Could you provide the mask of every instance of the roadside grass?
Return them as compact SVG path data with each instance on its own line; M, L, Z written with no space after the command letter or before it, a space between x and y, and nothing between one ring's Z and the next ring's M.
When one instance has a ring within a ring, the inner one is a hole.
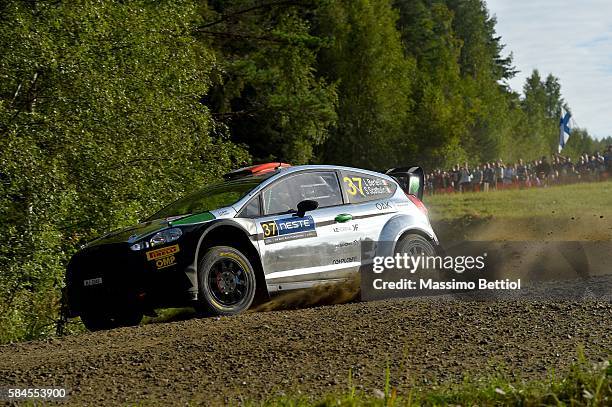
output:
M612 406L612 361L594 364L587 362L579 349L578 359L563 376L551 372L547 380L525 381L517 382L500 375L479 379L469 378L459 384L444 384L437 386L417 386L399 389L391 387L388 370L381 389L368 392L357 390L349 373L347 390L341 393L334 393L314 400L306 395L274 397L262 403L250 403L254 406L308 407L355 406L387 407L392 406L489 406L506 405L531 406ZM462 228L501 221L503 225L522 227L527 221L542 224L574 224L570 227L568 236L581 236L577 231L581 224L583 228L612 226L612 182L602 182L517 190L507 190L484 193L471 193L428 196L424 199L434 223ZM538 236L541 231L536 231L533 235Z
M612 223L612 181L604 182L585 183L518 190L507 190L459 194L459 193L425 196L424 201L430 211L430 215L433 221L454 220L467 217L478 218L540 218L544 217L559 218L605 219Z
M377 407L404 406L440 406L444 405L465 406L482 406L505 405L532 406L612 406L612 366L610 361L594 364L587 363L582 356L572 365L566 375L558 377L551 373L549 380L513 383L500 377L483 380L466 380L460 384L426 387L415 387L401 394L389 385L389 371L382 390L376 390L372 394L356 391L349 374L349 388L345 393L332 395L313 401L304 396L298 397L289 396L271 399L261 404L250 404L264 406L300 407L315 406L319 407L344 406L350 407L367 406Z

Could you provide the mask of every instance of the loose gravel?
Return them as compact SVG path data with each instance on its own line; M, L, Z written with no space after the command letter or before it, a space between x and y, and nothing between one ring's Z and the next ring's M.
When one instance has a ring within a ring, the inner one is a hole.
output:
M368 393L383 389L386 367L390 370L391 383L402 392L412 387L445 382L461 382L465 377L478 378L500 373L513 380L546 379L552 371L560 375L575 359L580 348L591 361L606 360L612 355L612 305L608 297L595 296L567 299L510 298L493 301L448 296L419 299L403 299L316 307L305 309L249 313L234 317L196 319L76 335L58 339L0 346L0 386L39 387L60 386L69 388L68 405L112 405L141 403L145 405L234 404L246 401L260 401L287 394L303 395L314 398L328 393L347 391L350 371L354 386ZM595 282L608 295L609 279Z

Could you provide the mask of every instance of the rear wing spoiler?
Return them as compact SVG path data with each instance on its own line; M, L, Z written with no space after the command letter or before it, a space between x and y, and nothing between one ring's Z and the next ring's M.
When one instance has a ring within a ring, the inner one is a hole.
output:
M415 196L422 200L424 191L424 172L422 168L414 166L416 167L409 167L393 168L386 171L385 173L395 179L406 194L414 195Z

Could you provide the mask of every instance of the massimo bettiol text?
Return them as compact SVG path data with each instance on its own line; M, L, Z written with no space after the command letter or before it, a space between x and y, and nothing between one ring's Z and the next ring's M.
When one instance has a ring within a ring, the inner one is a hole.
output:
M392 256L377 256L373 258L372 267L373 276L371 289L378 290L503 290L521 290L521 279L491 279L479 275L485 270L487 253L477 256L443 256L411 255L407 253L397 253ZM454 278L464 274L464 278Z

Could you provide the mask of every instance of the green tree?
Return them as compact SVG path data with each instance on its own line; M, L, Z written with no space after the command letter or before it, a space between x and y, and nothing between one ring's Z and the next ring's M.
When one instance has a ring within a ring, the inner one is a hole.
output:
M508 88L507 82L515 73L511 56L502 56L504 46L483 0L136 0L127 2L7 0L0 2L0 237L0 341L39 337L51 333L56 316L65 263L80 244L103 232L129 224L182 194L218 178L225 171L254 160L281 160L295 163L326 162L378 169L414 164L447 167L463 161L529 160L557 150L560 107L569 108L563 99L560 80L550 73L544 80L536 69L526 80L522 96ZM595 141L585 129L575 129L563 153L573 155L604 149L611 139Z
M585 153L592 154L595 149L596 143L591 137L586 129L574 128L571 133L566 145L562 152L563 155L570 156L575 160L580 156Z
M464 147L470 135L468 130L474 120L468 113L461 92L461 75L459 61L461 49L461 42L456 36L453 29L453 14L444 3L422 0L396 0L395 4L400 14L398 26L402 34L402 40L405 53L416 61L416 79L413 87L410 120L405 130L415 142L417 154L412 159L429 166L445 165L451 162L464 161L469 158Z
M319 68L328 80L338 84L339 103L338 108L338 121L321 153L322 160L329 163L348 164L369 168L388 168L402 163L404 152L414 150L414 141L403 132L411 102L410 96L416 68L413 60L404 58L400 35L395 26L398 16L388 0L344 0L330 3L318 11L317 30L320 36L333 38L333 46L321 50Z
M499 85L514 76L516 72L512 65L512 55L504 58L501 54L504 48L500 37L495 34L496 19L489 15L485 2L481 0L446 0L447 7L453 12L452 26L455 35L461 42L461 49L458 61L461 72L461 87L460 92L466 106L466 114L472 118L467 132L468 136L463 138L462 145L473 163L495 160L506 154L503 150L503 140L511 137L513 122L516 118L512 110L513 96L505 85Z
M501 42L501 37L497 36L495 31L496 19L490 16L485 2L481 0L446 0L445 3L454 14L453 23L453 28L456 35L462 42L461 51L459 59L462 75L477 78L500 80L508 80L515 76L516 70L512 64L512 54L506 57L502 56L502 52L505 47Z
M526 115L527 127L531 135L530 145L532 150L540 152L540 154L548 154L557 150L559 134L558 125L560 117L561 105L569 109L561 97L561 87L558 79L551 74L543 81L538 70L534 70L531 75L527 78L523 89L524 95L522 102L522 107Z
M121 3L82 0L70 2L36 2L12 0L4 3L0 17L0 130L3 142L0 146L0 237L4 243L0 249L0 325L4 340L38 337L51 331L56 313L64 265L79 244L105 231L129 224L179 195L213 179L239 162L248 160L246 153L224 138L211 136L212 121L208 110L199 101L208 90L210 68L215 56L189 33L200 17L191 1L152 2L143 0Z
M216 1L203 12L209 22L202 25L198 30L204 43L208 44L215 49L217 58L213 77L216 81L205 99L219 125L226 126L235 142L247 145L250 152L258 161L282 160L295 164L305 164L313 160L315 148L325 142L328 136L328 129L336 120L337 95L335 87L322 79L314 69L318 50L326 43L310 34L310 24L304 14L317 8L315 1L273 2L250 1Z
M546 95L546 102L545 107L546 117L557 120L556 119L560 118L561 113L561 109L564 105L564 101L561 95L561 85L559 79L551 74L549 74L543 84Z

